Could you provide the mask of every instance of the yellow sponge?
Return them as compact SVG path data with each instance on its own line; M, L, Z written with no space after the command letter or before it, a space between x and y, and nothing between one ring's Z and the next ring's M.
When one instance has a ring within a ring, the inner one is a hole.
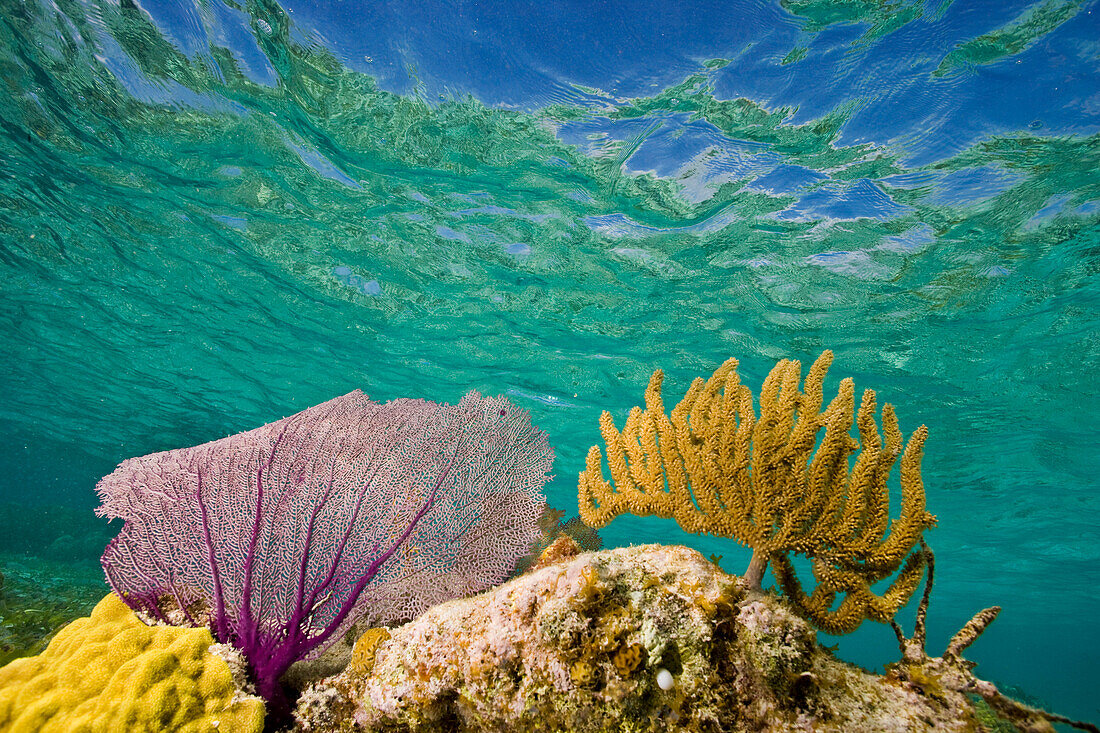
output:
M213 640L208 629L146 626L112 593L97 604L89 617L78 619L59 631L41 655L15 660L0 669L0 732L61 731L76 733L95 733L113 731L262 731L265 709L260 698L238 696L227 662L207 651Z

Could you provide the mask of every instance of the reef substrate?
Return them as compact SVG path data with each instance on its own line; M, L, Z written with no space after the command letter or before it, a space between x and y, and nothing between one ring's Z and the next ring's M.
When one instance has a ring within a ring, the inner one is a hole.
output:
M694 550L677 546L647 545L574 555L565 539L562 547L552 547L533 570L481 595L440 604L402 627L369 630L356 644L350 665L341 673L309 685L300 696L295 716L298 731L607 731L982 731L989 711L964 692L907 674L876 675L839 660L817 642L815 630L773 595L751 591L742 579L728 574Z

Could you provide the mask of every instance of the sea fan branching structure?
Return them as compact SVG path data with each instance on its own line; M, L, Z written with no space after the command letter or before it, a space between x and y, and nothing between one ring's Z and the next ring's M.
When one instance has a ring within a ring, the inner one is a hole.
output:
M405 398L378 405L357 391L256 429L202 445L129 459L99 483L100 516L123 519L125 524L101 559L112 589L132 608L164 622L209 626L217 639L242 650L260 693L278 709L286 705L278 679L293 662L318 652L359 619L378 624L411 618L435 603L480 591L505 579L540 536L538 521L545 503L540 491L554 456L544 433L531 426L528 415L506 400L469 393L455 406Z

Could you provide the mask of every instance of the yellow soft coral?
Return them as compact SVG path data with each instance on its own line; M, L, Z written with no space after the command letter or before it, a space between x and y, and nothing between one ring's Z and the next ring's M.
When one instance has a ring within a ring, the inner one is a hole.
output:
M0 730L10 733L64 731L73 733L121 731L263 731L264 707L261 699L238 694L227 662L207 651L213 641L208 629L146 626L113 594L100 601L89 616L74 621L57 633L44 652L34 657L18 659L0 669Z
M903 439L892 406L882 406L882 436L877 428L875 392L865 390L857 412L852 379L842 380L836 397L824 408L823 381L833 356L828 350L814 362L800 390L800 363L789 360L780 361L762 384L757 415L749 388L739 382L736 359L727 360L708 380L696 379L681 402L666 416L661 394L662 372L656 370L645 393L646 409L634 407L620 432L606 411L599 420L613 485L602 477L600 448L592 447L579 481L579 515L594 528L603 526L620 513L674 518L685 531L731 537L755 550L745 578L758 588L768 563L797 611L830 633L848 633L868 618L885 623L909 599L922 578L924 555L910 552L936 518L926 512L920 462L927 430L921 425L902 450ZM890 522L887 477L900 455L902 496L900 517ZM800 554L810 558L817 585L811 595L804 592L788 555ZM896 578L880 595L870 586L898 571ZM855 421L861 442L849 435ZM853 466L848 461L860 449Z

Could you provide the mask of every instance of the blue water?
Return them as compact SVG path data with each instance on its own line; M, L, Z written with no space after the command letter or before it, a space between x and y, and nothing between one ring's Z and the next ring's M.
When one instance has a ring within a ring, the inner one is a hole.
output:
M1067 714L1098 721L1096 589L1100 584L1100 517L1096 371L1100 361L1100 2L930 2L514 3L57 2L0 0L0 338L0 496L7 532L0 553L28 553L90 571L112 530L93 518L95 482L125 457L194 444L253 427L359 387L377 400L405 396L456 402L467 389L506 395L530 411L557 450L550 503L575 508L576 479L604 408L621 421L657 367L665 369L667 402L733 355L754 392L777 359L837 352L827 389L846 375L896 405L903 432L930 427L924 468L938 569L928 632L933 654L978 609L999 603L1003 614L970 652L980 674ZM686 536L669 521L622 517L601 532L607 545L644 541L686 542L740 573L749 553L725 540ZM879 669L898 654L889 628L867 624L839 642L841 657Z

